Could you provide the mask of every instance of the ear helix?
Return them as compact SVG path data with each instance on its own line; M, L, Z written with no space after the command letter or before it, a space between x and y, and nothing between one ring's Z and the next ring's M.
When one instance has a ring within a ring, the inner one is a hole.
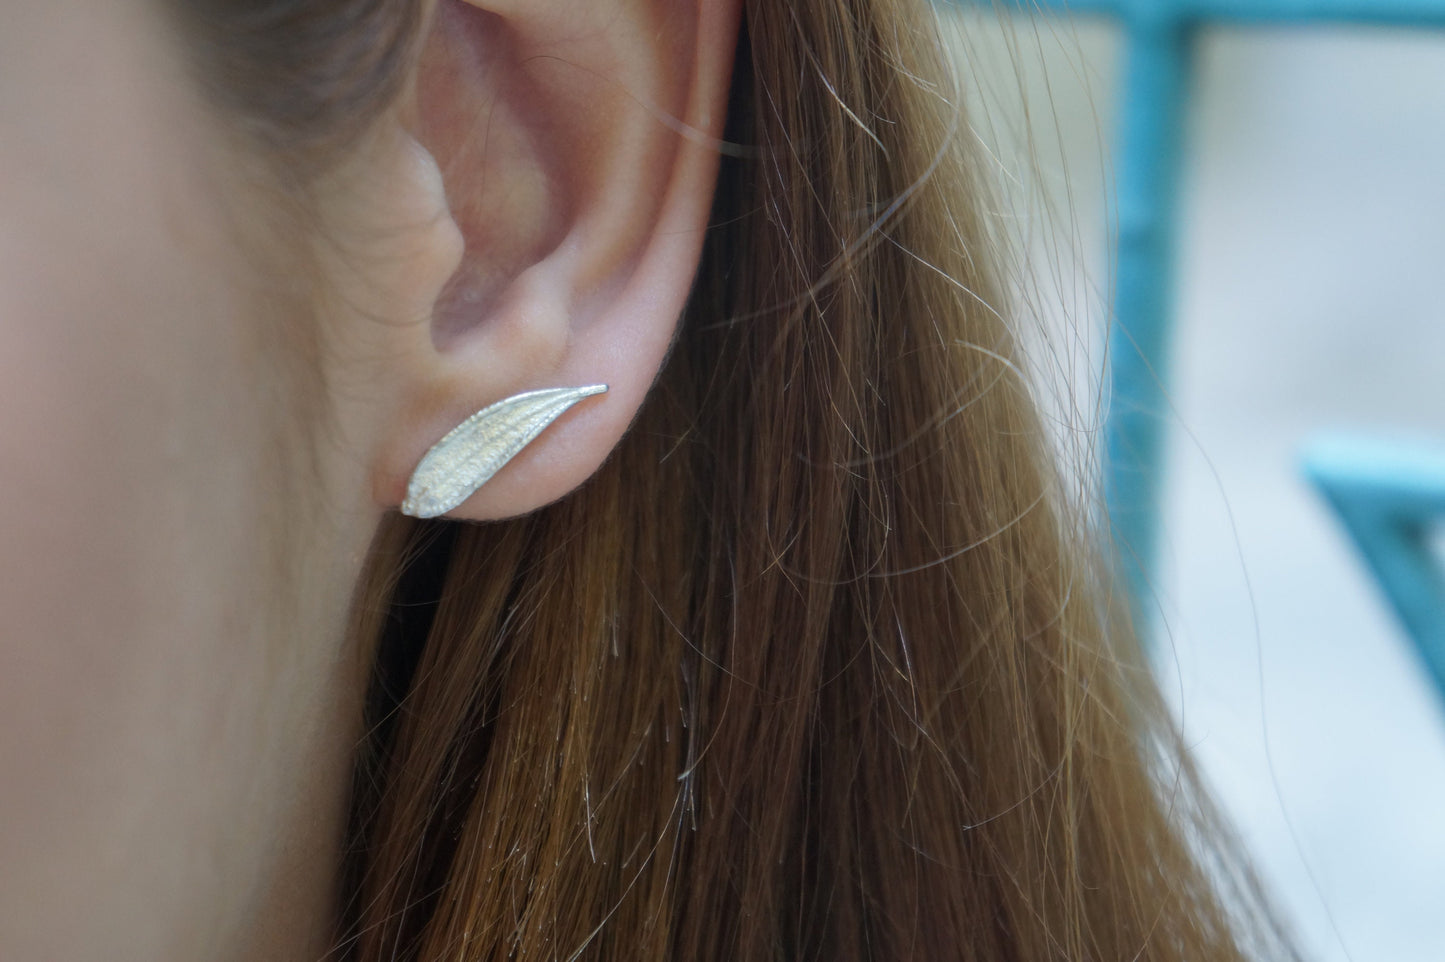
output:
M404 514L420 518L434 518L447 513L464 502L557 419L582 399L607 392L608 385L594 385L577 388L552 388L521 393L497 402L469 417L434 445L421 460L411 478L400 510Z

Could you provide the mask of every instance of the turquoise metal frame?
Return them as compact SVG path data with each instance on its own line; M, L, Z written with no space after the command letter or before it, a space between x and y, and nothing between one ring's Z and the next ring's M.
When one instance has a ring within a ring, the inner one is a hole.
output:
M1108 350L1110 413L1106 428L1105 497L1141 632L1151 625L1145 601L1153 596L1152 577L1156 566L1161 475L1172 330L1171 307L1178 183L1193 43L1200 26L1225 24L1282 25L1333 23L1445 28L1445 0L1012 0L1020 12L1106 16L1123 28L1126 63L1121 93L1121 119L1115 148L1118 216L1113 314Z
M1411 639L1439 695L1445 701L1445 572L1430 535L1440 532L1445 515L1445 451L1340 437L1317 441L1306 450L1303 470L1339 516Z

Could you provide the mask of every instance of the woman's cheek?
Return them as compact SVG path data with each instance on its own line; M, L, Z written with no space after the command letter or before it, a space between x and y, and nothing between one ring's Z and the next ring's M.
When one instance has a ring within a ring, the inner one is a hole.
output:
M262 333L247 297L249 267L228 240L233 228L218 202L201 116L144 32L121 14L142 4L21 4L0 14L0 34L22 29L27 41L0 69L0 863L0 958L92 958L106 944L126 947L126 957L168 958L181 949L205 954L226 924L213 916L225 888L247 883L250 856L196 835L217 807L245 798L249 788L228 771L248 752L244 721L260 682L264 631L258 575L268 564L267 493L276 489L267 382L256 376ZM50 11L34 23L12 24L29 6ZM182 924L156 919L157 906L171 906Z

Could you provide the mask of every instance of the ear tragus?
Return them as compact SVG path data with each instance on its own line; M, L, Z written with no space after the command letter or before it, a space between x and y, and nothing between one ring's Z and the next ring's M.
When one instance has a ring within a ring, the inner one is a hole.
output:
M454 218L465 240L466 252L461 265L437 305L433 320L433 337L440 348L460 337L492 312L510 282L556 247L566 233L567 184L556 174L535 123L537 107L514 49L505 43L509 34L499 18L475 5L451 2L440 4L421 56L415 88L414 133L438 161Z

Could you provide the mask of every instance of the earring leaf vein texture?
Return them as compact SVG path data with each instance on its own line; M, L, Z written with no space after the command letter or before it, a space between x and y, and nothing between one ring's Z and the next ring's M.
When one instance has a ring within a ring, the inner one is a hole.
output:
M419 518L437 518L458 507L568 410L583 399L607 392L608 385L599 384L581 387L540 389L510 396L472 415L442 438L421 459L408 484L406 497L400 509L403 514Z

